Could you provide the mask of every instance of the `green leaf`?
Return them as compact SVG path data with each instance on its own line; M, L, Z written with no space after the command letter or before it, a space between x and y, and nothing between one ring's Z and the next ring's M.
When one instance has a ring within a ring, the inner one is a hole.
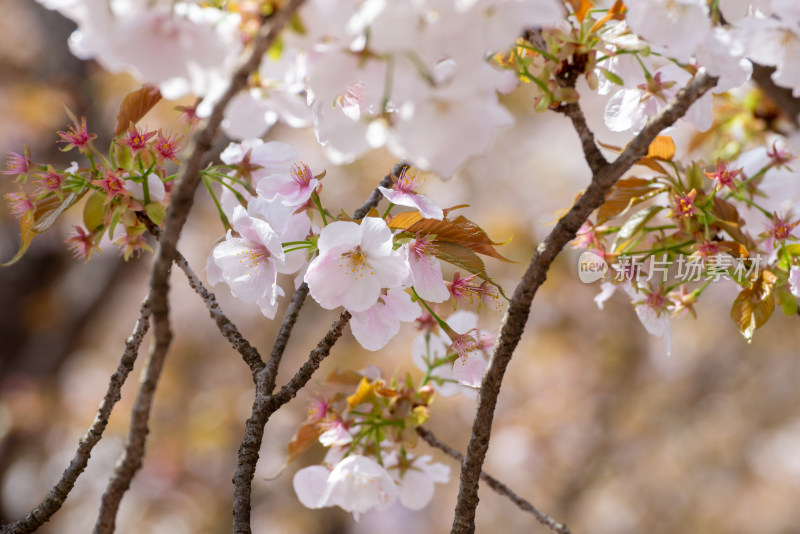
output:
M105 207L105 196L99 192L95 192L89 196L84 206L83 217L84 224L89 232L93 232L103 224Z
M787 288L786 285L777 288L776 293L783 312L786 316L792 316L798 313L798 305L797 301Z
M601 71L608 80L614 84L622 86L624 85L624 81L616 74L602 67L596 67Z
M166 211L165 207L161 204L156 202L151 202L145 206L145 210L147 214L149 219L154 223L159 226L161 225L166 215Z
M620 229L616 236L612 246L612 251L617 251L627 246L630 242L633 236L642 228L660 211L665 208L662 206L651 206L632 215Z
M800 256L800 244L792 244L785 247L788 254L794 257Z

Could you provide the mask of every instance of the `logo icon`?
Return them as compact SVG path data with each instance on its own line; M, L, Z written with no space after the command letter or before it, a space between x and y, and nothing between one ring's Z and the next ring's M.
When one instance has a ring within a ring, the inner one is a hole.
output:
M608 270L608 266L602 257L592 252L586 251L579 256L578 275L580 280L584 283L591 283L604 278Z

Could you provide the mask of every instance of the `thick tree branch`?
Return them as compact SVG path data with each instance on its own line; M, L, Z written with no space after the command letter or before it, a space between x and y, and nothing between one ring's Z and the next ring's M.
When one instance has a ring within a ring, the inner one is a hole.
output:
M572 121L573 126L581 141L583 152L586 160L593 173L600 172L598 171L609 164L599 149L596 142L594 134L588 126L583 112L578 103L571 103L563 105L556 110L563 113Z
M459 492L451 534L471 534L475 531L474 519L478 501L478 483L483 462L488 449L494 412L504 373L524 330L535 293L545 280L549 267L565 245L575 237L577 231L596 208L602 205L609 190L626 171L647 153L647 149L658 133L678 120L688 110L689 106L715 85L717 79L701 72L686 88L682 89L671 103L657 116L653 117L615 161L607 165L594 168L592 181L586 191L565 216L561 218L542 244L537 247L529 266L515 290L503 320L497 345L481 384L479 399L470 439L462 466ZM587 162L592 159L587 154Z
M200 181L200 167L205 154L209 151L216 136L226 107L235 94L245 86L249 77L258 67L265 53L275 40L290 18L305 0L290 0L287 5L265 21L245 62L236 70L226 91L215 105L204 127L197 133L177 185L172 194L150 281L150 290L155 342L148 361L133 410L130 429L123 454L115 469L102 500L95 531L102 534L113 532L119 503L142 462L149 415L155 391L172 338L169 321L168 295L170 270L176 254L176 245L193 203L194 194Z
M133 367L141 344L150 326L150 309L147 297L140 308L140 313L131 336L125 341L125 347L116 372L111 376L107 390L91 426L80 440L78 448L72 460L59 481L50 491L46 499L26 516L18 521L3 526L2 531L8 534L20 534L33 532L50 519L63 505L78 478L87 466L92 449L99 442L108 423L112 410L121 397L121 389Z
M560 534L572 534L567 526L557 521L534 506L529 502L517 494L501 482L484 471L480 471L480 479L487 483L487 485L497 493L510 499L517 507L526 512L530 513L543 525ZM416 432L424 441L462 463L464 458L462 453L439 440L431 431L423 427L417 427Z
M775 69L774 67L768 67L754 63L752 78L758 85L776 104L787 116L795 129L800 127L799 117L800 115L800 99L794 97L792 89L781 87L776 85L771 76Z
M234 476L233 529L236 534L251 532L250 520L252 481L258 460L265 426L270 416L283 405L296 396L297 392L306 384L339 337L350 318L350 314L346 311L342 313L323 339L311 353L308 360L293 377L277 394L273 395L277 371L300 308L309 290L305 283L296 291L274 344L272 354L265 368L259 372L256 382L256 393L250 417L246 422L245 433L238 452L239 462ZM354 212L353 218L359 220L366 216L372 208L376 207L382 197L380 190L376 188L364 204ZM387 175L380 181L379 186L390 187L393 183L391 175ZM397 177L405 164L400 162L391 171Z

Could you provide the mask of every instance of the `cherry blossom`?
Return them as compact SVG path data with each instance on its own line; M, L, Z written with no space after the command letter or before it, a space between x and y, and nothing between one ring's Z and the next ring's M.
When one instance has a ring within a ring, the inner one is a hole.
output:
M5 194L5 197L8 201L11 213L17 218L21 218L29 213L33 214L36 208L32 200L23 190L18 193L9 193Z
M164 184L159 177L153 174L147 176L149 196L151 201L163 201L166 195L166 192ZM142 201L144 200L144 191L142 183L131 180L125 180L125 187L135 199Z
M400 253L393 249L391 231L383 220L375 217L367 217L359 224L348 221L333 222L321 230L318 242L319 254L309 265L305 277L311 295L323 308L332 309L343 306L352 313L365 311L377 302L383 288L397 288L408 275L408 264Z
M233 166L242 174L250 177L255 187L262 178L277 174L288 175L292 164L298 157L295 148L288 144L275 141L265 142L260 139L248 139L238 143L230 143L219 157L225 164Z
M398 486L398 498L403 506L412 510L420 510L427 506L433 497L435 483L447 483L449 479L450 467L440 463L431 463L432 457L428 455L416 457L410 454L402 456L396 451L391 451L384 459L387 470Z
M0 171L0 174L14 175L25 174L32 168L32 163L30 157L30 152L26 147L24 155L19 153L11 152L8 153L5 165L6 165L4 170Z
M355 454L351 454L337 463L331 471L322 466L312 466L299 470L294 477L293 483L296 494L303 505L310 508L318 508L330 506L338 506L347 511L353 513L355 519L372 508L386 508L397 498L398 490L392 478L382 466L370 458Z
M377 187L385 197L394 204L415 208L426 218L439 220L443 220L443 210L430 199L426 196L418 193L414 190L425 180L418 170L411 167L404 167L400 175L395 182L391 189L381 186Z
M141 130L134 125L131 125L125 136L118 142L129 147L134 154L135 154L146 148L150 139L156 135L155 131L148 132L143 129Z
M790 270L788 280L791 293L796 297L800 297L800 267L796 266L792 266Z
M120 0L77 0L73 2L55 3L60 12L77 23L78 28L69 39L70 50L81 59L95 58L110 71L129 71L143 81L158 84L163 95L169 99L176 99L190 93L201 95L220 93L225 88L241 49L241 43L238 36L239 15L217 9L202 7L192 2L144 2ZM203 102L206 108L211 102Z
M60 192L62 184L64 180L64 176L60 173L52 168L52 166L48 166L47 172L38 173L39 178L33 181L38 186L33 192L35 196L44 195L56 192Z
M411 302L411 298L403 289L395 288L389 290L383 295L368 310L361 312L354 312L349 324L357 341L367 350L381 350L400 330L400 321L409 322L413 321L423 313L418 303Z
M687 62L711 31L711 25L707 14L708 8L705 0L639 0L627 3L626 20L632 31L651 42L660 53Z
M95 243L94 235L88 232L82 226L75 226L73 231L68 237L66 241L73 253L73 256L77 259L83 259L86 263L95 251L99 252L100 250L99 246Z
M79 150L84 151L88 150L89 143L98 136L88 133L85 116L83 117L79 123L76 118L66 131L59 131L57 132L60 138L60 142L68 143L64 150L68 150L77 147Z
M278 264L283 264L285 258L281 245L280 238L268 223L258 218L250 216L242 206L235 208L231 222L234 230L240 235L236 238L229 229L225 240L214 248L209 264L213 263L218 270L209 275L210 282L216 282L219 276L229 285L233 295L245 302L255 302L266 317L273 318L277 310L277 298L284 294L277 282Z
M491 334L477 329L478 315L469 311L461 310L452 314L447 320L449 331L436 334L424 334L416 338L412 347L412 359L419 368L430 372L435 389L445 397L464 391L456 386L456 382L465 386L465 390L479 387L487 365L486 351L492 349ZM452 365L443 364L443 360L454 352L456 356Z
M412 361L420 369L429 373L430 382L437 393L444 397L449 397L460 393L469 398L477 398L477 391L473 388L462 385L453 377L453 366L449 363L442 363L448 355L448 349L451 343L445 334L424 333L416 337L412 344Z
M182 149L181 140L183 139L176 134L172 135L166 135L160 130L158 130L158 136L153 146L154 149L159 162L167 160L179 162L177 155Z
M403 249L407 254L412 285L419 296L427 302L445 302L450 296L450 292L443 279L440 261L435 256L436 246L431 237L427 236L417 238L409 243Z
M616 92L609 100L606 106L604 116L606 125L613 131L623 131L630 130L635 134L639 133L649 118L662 110L666 105L690 79L691 75L681 68L671 63L661 68L633 88L623 88ZM712 119L712 96L708 92L690 107L682 119L693 124L702 131L710 128ZM627 84L634 80L626 80Z
M293 164L288 175L284 174L275 174L267 176L260 180L257 186L257 193L267 200L279 199L283 203L289 206L295 206L303 204L308 201L320 181L312 173L307 164Z
M636 303L635 310L638 318L649 334L661 339L665 347L667 355L672 354L672 327L667 309L670 302L661 292L663 288L659 288L652 291L645 290L646 296L644 300Z
M129 196L131 193L126 187L126 182L116 173L107 169L103 179L93 180L92 184L103 190L106 194L105 202L107 203L114 199L125 196Z
M339 419L332 420L323 424L324 431L318 438L321 444L326 447L337 446L342 446L352 442L352 436L348 430L347 426Z

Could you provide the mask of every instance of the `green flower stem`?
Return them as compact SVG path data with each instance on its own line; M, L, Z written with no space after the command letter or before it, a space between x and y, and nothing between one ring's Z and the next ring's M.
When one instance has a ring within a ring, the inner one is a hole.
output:
M307 245L309 246L300 246L289 249L284 249L285 254L286 253L298 250L307 249L309 249L313 247L312 245Z
M149 171L152 167L146 172L141 170L144 166L143 162L141 158L141 153L137 153L137 163L141 174L144 200L145 206L150 203L149 181L148 178Z
M327 219L323 208L319 196L315 190L311 195L312 200L318 209L322 218L323 226L327 226Z
M222 208L220 203L209 182L209 178L203 173L201 177L203 184L209 193L218 211L221 221L223 224L226 231L233 229L229 221Z
M696 240L690 240L679 244L668 246L669 247L656 248L644 251L634 251L628 255L644 255L648 256L653 255L660 253L672 251L679 250L684 247L694 244Z
M412 292L417 299L422 303L425 308L431 315L436 321L439 326L443 328L449 328L446 322L439 317L430 307L427 302L418 295L413 286L411 288Z
M389 204L386 209L381 218L385 220L387 216L388 216L390 211L395 205L391 202L389 202Z

